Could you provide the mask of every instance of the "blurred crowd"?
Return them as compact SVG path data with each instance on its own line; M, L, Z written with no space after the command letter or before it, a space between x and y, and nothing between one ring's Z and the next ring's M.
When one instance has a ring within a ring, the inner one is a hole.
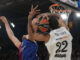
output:
M72 60L80 60L80 48L73 48L72 55Z

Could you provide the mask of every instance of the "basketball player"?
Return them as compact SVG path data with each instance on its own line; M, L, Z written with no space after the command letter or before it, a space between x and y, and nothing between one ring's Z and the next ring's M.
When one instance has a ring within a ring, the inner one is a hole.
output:
M71 56L72 46L72 37L70 33L65 27L66 26L62 27L61 27L58 21L59 19L61 21L59 16L58 16L54 14L53 15L49 15L45 16L44 14L44 16L40 16L39 20L37 17L37 19L33 19L34 24L33 24L31 19L29 19L30 21L28 23L28 27L30 34L29 32L28 39L33 40L41 41L45 41L45 44L49 52L50 56L49 55L49 60L71 60ZM32 27L35 23L35 29L36 27L35 32L32 32ZM43 32L47 32L48 29L50 29L50 33L45 33ZM31 15L33 15L32 13Z
M35 40L32 39L28 40L28 37L24 38L25 37L25 35L23 37L22 44L19 40L14 34L9 25L9 24L6 18L6 17L2 16L0 17L0 20L2 20L2 22L5 24L6 32L7 32L9 38L10 38L10 39L19 50L20 53L20 60L38 60L38 57L37 57L37 50L38 50L38 46ZM37 6L34 8L32 6L33 10L32 9L30 13L32 12L34 13L34 15L32 16L32 15L29 15L28 18L30 20L28 22L30 22L31 19L32 19L33 16L34 16L35 14L38 13L39 10L35 10L38 6ZM30 34L31 31L29 31L30 29L28 29L28 33L30 38L31 37ZM34 11L35 10L35 11ZM27 38L27 39L26 39Z

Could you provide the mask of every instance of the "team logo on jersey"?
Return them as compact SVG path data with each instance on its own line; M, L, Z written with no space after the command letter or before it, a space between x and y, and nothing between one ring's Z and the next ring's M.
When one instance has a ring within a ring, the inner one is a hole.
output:
M58 38L55 40L63 40L67 38L67 36L63 36L63 37Z

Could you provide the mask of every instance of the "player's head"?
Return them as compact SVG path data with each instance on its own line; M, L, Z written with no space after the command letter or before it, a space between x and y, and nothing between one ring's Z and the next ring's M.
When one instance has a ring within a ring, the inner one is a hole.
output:
M59 25L58 20L60 19L59 15L55 14L50 14L48 15L49 19L49 25L50 29L55 29L59 28Z

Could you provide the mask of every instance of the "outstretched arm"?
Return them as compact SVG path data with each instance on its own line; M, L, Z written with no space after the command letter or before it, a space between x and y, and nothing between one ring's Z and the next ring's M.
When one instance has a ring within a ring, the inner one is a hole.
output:
M32 24L32 20L35 14L38 14L40 10L35 10L39 7L37 5L34 9L32 4L31 11L29 12L28 21L28 30L29 40L33 40L33 36L34 34Z
M35 40L39 41L43 41L47 42L49 39L49 35L45 35L37 33L32 31L32 28L34 30L32 26L32 19L36 13L37 14L38 14L40 10L36 10L38 6L37 5L34 9L32 4L31 10L28 17L28 35L24 35L22 39L25 39L26 38L32 41ZM46 38L45 39L45 37L46 37Z
M21 44L21 43L15 36L9 25L8 21L7 21L6 17L2 16L0 18L5 25L5 26L8 36L10 39L18 49L19 47Z

